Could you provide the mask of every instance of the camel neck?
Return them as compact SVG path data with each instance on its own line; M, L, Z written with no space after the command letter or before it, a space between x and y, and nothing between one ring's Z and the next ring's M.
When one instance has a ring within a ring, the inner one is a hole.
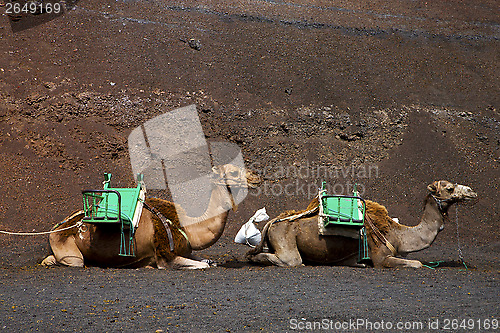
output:
M215 243L222 235L226 222L227 222L228 212L232 207L233 204L231 195L225 186L215 185L212 191L210 200L206 212L199 217L194 218L185 216L181 219L183 225L191 246L193 250L201 250L207 248Z
M437 236L444 226L444 214L446 214L448 207L448 203L442 203L441 207L437 200L435 200L431 195L426 198L423 214L420 223L415 227L402 226L399 231L400 235L399 234L400 243L398 249L399 252L404 253L414 252L425 249L433 243Z

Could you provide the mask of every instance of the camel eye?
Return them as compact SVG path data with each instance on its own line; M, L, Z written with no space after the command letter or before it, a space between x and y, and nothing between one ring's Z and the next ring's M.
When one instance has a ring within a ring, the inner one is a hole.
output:
M447 188L447 190L450 194L451 193L454 191L454 187L449 187L451 188Z

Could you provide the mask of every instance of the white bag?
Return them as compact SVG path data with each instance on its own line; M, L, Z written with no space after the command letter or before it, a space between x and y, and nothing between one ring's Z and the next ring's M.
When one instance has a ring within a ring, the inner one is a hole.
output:
M254 222L258 223L269 219L269 217L266 212L266 208L262 208L257 211L241 228L237 234L234 241L236 243L249 245L249 246L253 247L259 244L261 240L261 232L257 228L254 223Z

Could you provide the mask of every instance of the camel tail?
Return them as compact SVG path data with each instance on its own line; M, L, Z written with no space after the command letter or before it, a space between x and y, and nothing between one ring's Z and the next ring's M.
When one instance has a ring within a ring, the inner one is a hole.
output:
M268 231L270 227L278 218L276 218L272 220L268 222L267 222L262 231L261 240L259 244L254 248L250 250L247 252L247 256L250 255L254 255L262 252L265 244L267 241L267 237Z

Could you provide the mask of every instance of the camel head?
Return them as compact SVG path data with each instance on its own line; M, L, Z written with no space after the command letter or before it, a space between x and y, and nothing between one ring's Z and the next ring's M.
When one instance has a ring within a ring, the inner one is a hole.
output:
M237 203L241 201L247 194L240 193L240 190L250 188L255 188L259 186L262 181L260 177L251 171L243 169L231 164L226 164L212 168L213 173L212 177L214 185L218 186L222 186L226 188L229 195L229 203L230 207L224 207L237 211Z
M447 181L442 180L440 181L436 181L429 185L427 188L432 196L433 196L437 199L450 203L454 203L466 200L472 200L477 198L477 193L474 192L470 187L462 185L451 183Z
M257 188L262 181L260 177L256 174L248 170L243 169L231 164L226 164L221 166L213 167L214 178L216 182L224 184L233 188Z

